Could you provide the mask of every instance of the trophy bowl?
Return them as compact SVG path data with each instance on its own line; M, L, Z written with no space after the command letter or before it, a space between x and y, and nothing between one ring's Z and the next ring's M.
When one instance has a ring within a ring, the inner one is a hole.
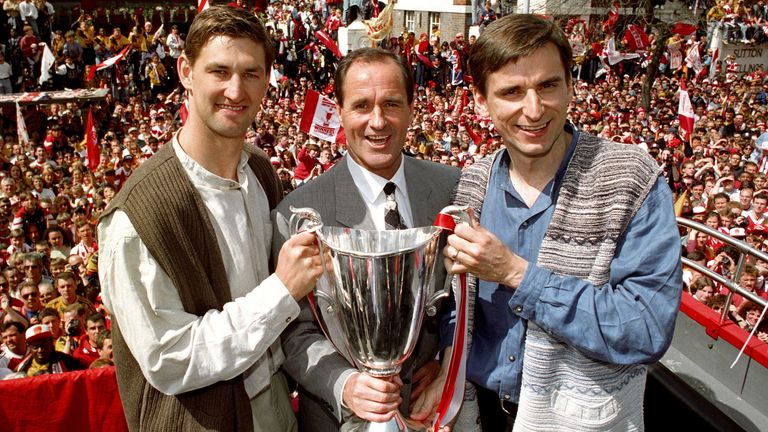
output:
M445 296L445 292L434 292L434 275L441 229L433 226L409 229L380 231L324 226L317 211L309 208L290 208L293 213L289 222L291 234L312 229L317 235L324 275L319 278L314 291L313 308L320 327L339 352L360 371L376 377L390 377L398 374L415 347L424 316L438 299ZM397 415L387 424L365 422L351 430L375 430L398 431L423 430L423 427L407 426L401 416Z

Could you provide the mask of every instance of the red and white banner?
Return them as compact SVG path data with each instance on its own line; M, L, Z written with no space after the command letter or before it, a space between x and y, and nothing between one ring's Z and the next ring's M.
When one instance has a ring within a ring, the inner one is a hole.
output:
M24 117L18 102L16 102L17 124L17 135L19 143L26 147L29 143L29 139Z
M91 172L95 172L99 165L101 155L100 148L98 143L97 134L93 119L92 108L89 108L85 134L86 136L86 159L88 168Z
M208 0L198 0L198 13L199 13L206 9L210 6Z
M645 51L650 45L648 36L643 29L636 25L633 24L628 26L628 28L624 35L623 39L624 41L632 52L639 51Z
M316 91L309 89L307 93L300 123L300 130L310 135L323 140L331 142L341 142L340 139L344 137L343 130L337 108L336 103L331 99L321 95Z
M678 116L680 128L683 132L683 139L688 142L689 140L694 128L694 113L686 87L685 81L681 81L679 96L679 103Z
M611 33L616 25L619 17L619 2L614 2L612 6L607 13L607 19L603 22L602 26L605 33Z
M318 40L322 43L339 59L340 59L344 56L340 51L337 45L328 34L321 30L314 33Z
M699 50L699 42L695 42L688 50L685 60L686 65L690 68L694 70L697 76L701 73L704 68L700 55Z
M96 71L104 69L112 66L122 59L131 47L133 45L128 44L116 55L96 65L90 69L88 77L88 81L93 79Z

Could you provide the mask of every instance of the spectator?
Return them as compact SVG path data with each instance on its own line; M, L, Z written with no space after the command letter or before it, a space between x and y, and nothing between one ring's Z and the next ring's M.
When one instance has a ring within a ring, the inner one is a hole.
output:
M28 345L32 355L23 361L19 367L19 371L24 371L29 377L47 374L55 374L82 369L78 362L70 356L61 352L55 350L54 339L51 331L48 326L40 324L32 326L27 330L26 334Z
M65 310L71 305L78 304L82 305L86 311L83 315L89 315L96 312L92 303L85 298L76 294L77 283L75 279L75 274L71 272L63 272L58 274L55 280L55 285L60 295L45 306L59 311L60 316L64 317Z
M101 332L106 330L106 322L104 316L99 313L91 314L86 320L85 325L85 334L81 337L75 350L73 356L84 368L88 368L92 362L100 358L97 346L97 340Z

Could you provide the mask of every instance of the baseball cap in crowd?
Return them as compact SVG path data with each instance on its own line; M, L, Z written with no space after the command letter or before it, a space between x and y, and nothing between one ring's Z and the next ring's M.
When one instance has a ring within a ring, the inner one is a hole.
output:
M133 155L131 154L126 154L128 155L123 156L122 160L125 161L133 161L134 159Z
M706 208L702 206L697 206L692 209L694 215L702 214L706 213Z
M32 342L43 339L48 338L53 338L51 330L49 326L42 324L32 325L26 332L25 335L27 342Z
M134 127L130 127L128 130L128 133L139 132L138 128Z
M744 228L739 227L735 227L730 229L729 233L731 237L742 238L746 236L746 233Z
M271 165L280 166L282 162L280 158L276 156L274 156L270 158Z

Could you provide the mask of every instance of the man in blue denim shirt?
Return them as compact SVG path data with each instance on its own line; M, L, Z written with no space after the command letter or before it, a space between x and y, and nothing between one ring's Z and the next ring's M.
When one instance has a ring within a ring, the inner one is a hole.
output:
M653 163L638 149L612 145L574 130L566 121L567 108L572 96L570 47L562 31L550 21L531 15L514 15L498 20L481 35L469 59L478 107L487 109L507 148L490 160L485 176L477 175L483 168L462 175L456 202L472 202L473 197L480 200L481 219L457 226L444 251L447 266L453 274L465 272L478 277L472 343L467 363L467 379L476 386L483 427L485 431L511 430L520 397L526 349L531 350L531 325L586 359L608 367L632 369L632 375L646 377L642 364L658 361L671 342L681 289L680 251L671 193ZM581 229L597 231L614 222L613 212L620 207L627 220L607 243L612 244L607 257L569 241L569 229L577 239ZM642 390L640 386L640 403L629 408L632 418L619 429L642 429ZM444 347L452 344L454 315L446 317L441 336ZM581 267L601 269L603 276L566 270ZM550 424L548 429L578 429L578 418L569 427ZM568 252L584 250L583 266L581 255ZM604 194L583 192L588 187ZM594 160L606 168L595 170ZM529 422L520 429L536 429Z

